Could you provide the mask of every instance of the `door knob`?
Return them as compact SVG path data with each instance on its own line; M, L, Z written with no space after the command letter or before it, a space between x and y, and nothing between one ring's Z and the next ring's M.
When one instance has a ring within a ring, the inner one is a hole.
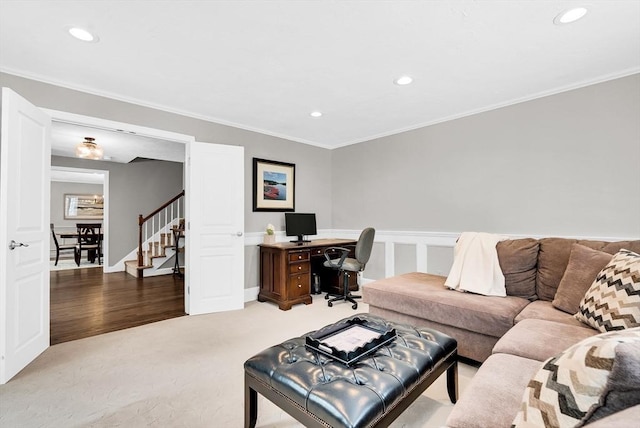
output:
M11 240L11 242L8 247L9 247L10 250L14 250L15 248L22 247L27 247L30 245L22 243L18 243L13 240Z

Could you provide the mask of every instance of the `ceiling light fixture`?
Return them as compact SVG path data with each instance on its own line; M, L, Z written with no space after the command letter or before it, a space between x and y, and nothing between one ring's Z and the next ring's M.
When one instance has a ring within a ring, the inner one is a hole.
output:
M87 42L96 42L100 39L97 36L85 29L78 27L72 27L67 30L73 37L79 40Z
M76 156L80 158L87 159L98 160L103 158L104 152L102 148L95 143L95 138L89 137L85 137L85 141L82 142L76 146Z
M407 85L411 83L412 83L413 79L409 76L405 76L407 75L399 77L395 80L394 81L395 84L400 85Z
M576 21L584 17L588 11L585 7L579 7L563 11L554 18L554 24L559 25L568 24Z
M322 112L318 111L314 111L310 113L310 117L311 116L315 118L321 117L322 116Z

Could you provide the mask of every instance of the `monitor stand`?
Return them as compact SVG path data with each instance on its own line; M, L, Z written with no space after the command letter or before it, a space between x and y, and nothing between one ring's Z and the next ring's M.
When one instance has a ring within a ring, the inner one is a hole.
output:
M304 244L302 243L307 243L311 242L310 240L306 240L304 239L304 235L298 235L298 236L297 240L291 240L290 242L299 244L300 245Z

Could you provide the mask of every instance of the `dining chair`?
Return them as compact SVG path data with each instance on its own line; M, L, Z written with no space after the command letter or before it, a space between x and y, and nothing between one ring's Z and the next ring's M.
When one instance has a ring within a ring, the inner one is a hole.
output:
M82 251L87 251L88 260L92 263L94 263L96 258L98 259L98 264L101 264L102 248L101 249L102 239L101 223L76 223L77 233L77 243L75 247L75 259L77 266L80 266Z
M55 231L54 224L50 222L50 228L52 233L53 241L55 245L56 249L56 257L54 266L57 266L59 260L60 252L63 251L75 251L76 245L74 244L60 244L58 241Z

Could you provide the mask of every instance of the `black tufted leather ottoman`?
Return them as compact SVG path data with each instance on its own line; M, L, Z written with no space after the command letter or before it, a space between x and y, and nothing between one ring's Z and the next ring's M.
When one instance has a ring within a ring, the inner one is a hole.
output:
M391 344L383 347L349 367L305 347L305 336L291 339L263 351L245 362L245 427L255 427L257 416L257 396L258 392L308 427L386 427L395 419L430 385L446 370L449 397L454 404L457 399L457 343L454 339L433 329L416 327L388 322L382 318L366 314L358 314L341 321L357 317L387 327L395 328L398 336Z

